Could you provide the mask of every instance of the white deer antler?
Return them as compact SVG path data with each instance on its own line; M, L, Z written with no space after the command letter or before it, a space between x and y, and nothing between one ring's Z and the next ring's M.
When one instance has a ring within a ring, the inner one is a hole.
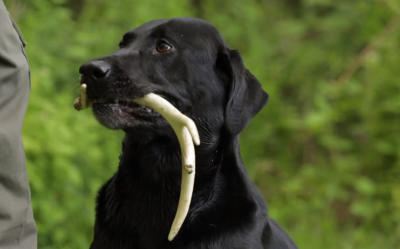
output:
M134 100L135 102L149 107L153 109L165 118L169 124L170 124L178 138L181 149L182 165L182 176L180 197L178 207L168 238L171 242L179 231L188 213L193 191L195 175L195 152L193 142L197 145L199 145L200 141L197 129L193 121L178 110L174 106L164 99L156 94L151 93L141 98Z

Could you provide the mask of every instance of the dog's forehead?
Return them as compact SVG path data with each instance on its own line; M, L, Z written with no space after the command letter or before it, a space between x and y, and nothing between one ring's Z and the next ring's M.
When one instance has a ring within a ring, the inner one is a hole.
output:
M195 18L172 18L170 19L160 19L151 21L140 26L126 33L125 36L132 37L140 37L157 34L157 36L172 36L179 37L179 39L189 39L193 40L200 39L212 39L218 42L224 42L222 37L218 30L213 26L209 23L203 20Z

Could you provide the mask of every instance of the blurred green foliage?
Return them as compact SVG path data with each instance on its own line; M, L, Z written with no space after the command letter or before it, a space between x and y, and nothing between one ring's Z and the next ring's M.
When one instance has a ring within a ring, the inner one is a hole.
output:
M241 52L247 68L255 74L271 97L271 101L242 134L242 151L248 171L268 201L270 215L279 221L301 248L366 248L400 248L400 19L400 2L396 0L361 0L345 1L323 0L196 0L187 1L122 0L118 1L100 0L5 0L6 5L25 36L32 77L32 91L23 134L32 193L33 205L39 232L39 249L89 248L94 220L94 200L97 190L117 169L122 133L108 130L100 126L89 112L76 112L71 105L78 94L78 67L87 60L115 51L124 32L152 19L186 16L197 16L210 22L218 28L231 46Z

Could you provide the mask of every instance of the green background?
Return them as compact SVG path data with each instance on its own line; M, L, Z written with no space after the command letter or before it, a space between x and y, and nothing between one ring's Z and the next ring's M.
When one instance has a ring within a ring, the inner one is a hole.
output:
M32 72L32 91L24 125L23 135L31 187L33 206L39 232L39 249L88 248L93 234L94 200L97 189L116 171L121 147L122 132L108 130L97 123L90 111L76 112L73 108L73 100L78 94L78 67L87 60L115 51L124 32L152 19L185 16L195 16L207 20L219 29L231 47L240 50L247 67L260 81L270 96L270 102L241 135L241 147L247 169L269 204L269 212L288 232L300 248L316 249L379 248L400 248L400 23L400 0L194 0L190 1L110 0L5 0L6 5L22 31L28 43L26 48Z

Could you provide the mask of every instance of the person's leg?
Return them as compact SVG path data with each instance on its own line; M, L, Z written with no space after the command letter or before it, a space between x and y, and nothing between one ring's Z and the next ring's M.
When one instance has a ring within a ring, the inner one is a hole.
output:
M30 91L30 83L29 68L26 56L23 50L24 44L23 39L10 17L2 0L0 0L0 249L37 249L37 241L36 226L33 217L31 205L29 184L27 175L24 150L21 137L21 133L22 125L26 110Z

